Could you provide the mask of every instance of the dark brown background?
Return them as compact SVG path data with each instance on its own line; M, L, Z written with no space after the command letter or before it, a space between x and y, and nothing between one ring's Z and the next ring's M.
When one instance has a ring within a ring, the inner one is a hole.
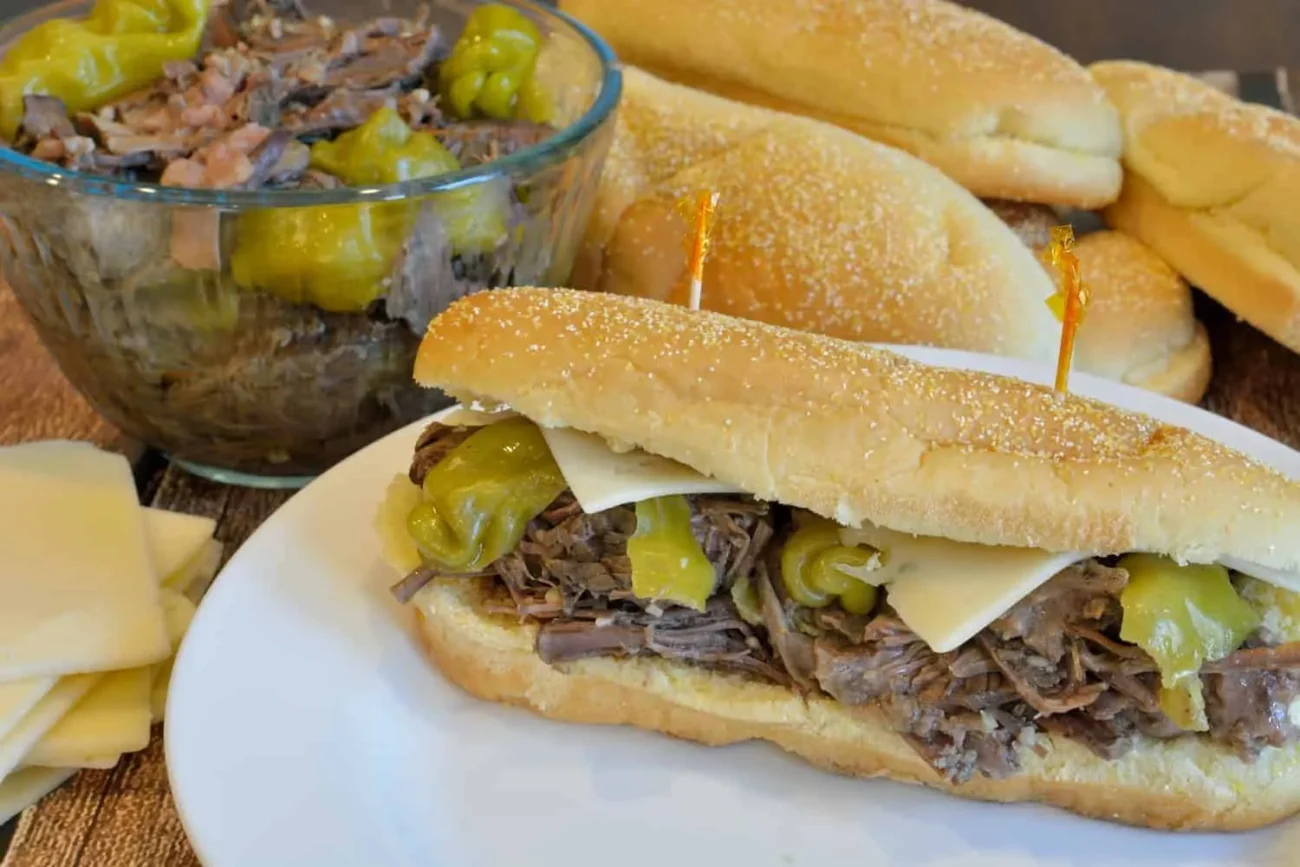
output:
M1223 69L1258 70L1279 67L1300 68L1300 2L1296 0L961 0L966 5L994 15L1053 44L1085 62L1109 58L1133 58L1193 70Z

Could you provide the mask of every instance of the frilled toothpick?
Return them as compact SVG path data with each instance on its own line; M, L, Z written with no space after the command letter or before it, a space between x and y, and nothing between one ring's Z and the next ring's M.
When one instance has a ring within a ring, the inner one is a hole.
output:
M688 239L687 247L690 281L689 286L688 305L691 310L700 310L704 261L708 254L711 230L719 197L717 192L704 192L693 198L687 196L678 203L688 219L693 221L694 230Z
M1079 260L1074 252L1075 241L1072 226L1064 225L1051 228L1051 240L1046 252L1048 261L1061 274L1057 291L1047 299L1048 306L1062 324L1060 343L1054 389L1058 398L1062 398L1066 393L1077 331L1085 316L1090 300L1090 294L1082 278Z

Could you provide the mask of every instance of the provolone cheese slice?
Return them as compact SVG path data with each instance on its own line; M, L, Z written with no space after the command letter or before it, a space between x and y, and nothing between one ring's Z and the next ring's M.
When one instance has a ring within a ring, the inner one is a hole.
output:
M889 602L904 623L937 652L946 652L961 645L1062 569L1086 558L1087 554L1051 553L1035 549L980 545L932 537L919 537L875 527L841 530L841 539L847 544L867 544L882 552L883 566L869 574L871 583L886 585Z
M219 570L224 549L222 543L210 538L197 555L182 571L181 577L166 586L182 593L197 603L207 591Z
M94 769L99 770L110 769L116 766L123 757L119 754L83 757L74 764L65 766L73 770L82 769ZM12 773L17 774L28 768L59 768L64 766L41 766L24 764Z
M144 521L151 557L156 573L164 586L175 586L189 574L187 570L201 554L206 544L211 540L216 524L212 519L153 508L144 508Z
M0 586L0 682L43 676L135 667L154 663L166 657L168 646L155 574L130 466L124 458L80 443L46 442L0 449L0 547Z
M14 772L0 781L0 826L40 800L72 777L76 772L76 768L24 768Z
M79 767L96 758L144 749L149 743L151 721L150 695L155 667L150 666L106 673L68 713L56 722L22 759L24 765L54 767Z
M170 679L176 652L196 612L195 604L185 596L164 591L163 598L166 611L169 634L173 645L173 655L154 668L150 693L150 712L153 723L157 723L163 720Z
M95 673L64 677L32 708L14 728L0 739L0 776L7 775L22 763L24 757L39 740L84 697L104 675Z
M703 475L677 462L638 450L617 453L599 436L569 429L542 429L543 435L566 481L585 512L592 513L651 498L678 494L743 493L740 489Z
M1225 567L1243 574L1277 586L1290 591L1300 593L1300 574L1290 573L1241 560L1231 557L1224 557L1218 562Z
M18 723L55 685L57 677L42 677L0 684L0 738L12 730Z

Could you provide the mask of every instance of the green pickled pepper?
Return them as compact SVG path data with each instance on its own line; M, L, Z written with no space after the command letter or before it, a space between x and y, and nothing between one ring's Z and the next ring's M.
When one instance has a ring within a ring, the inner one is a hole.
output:
M443 101L458 118L469 119L479 115L501 120L514 118L543 123L549 120L551 109L549 98L536 80L534 74L541 45L541 36L535 24L517 9L499 4L485 4L474 9L447 59L439 67L439 83Z
M93 111L107 103L148 86L161 77L167 62L191 58L198 49L207 19L209 4L203 0L97 0L87 16L81 19L53 18L36 26L15 40L0 60L0 133L12 140L23 116L23 97L33 93L61 98L70 113Z
M691 528L691 510L685 496L675 495L642 500L636 504L636 530L628 542L627 551L631 564L633 594L642 599L666 601L703 611L715 586L717 575L713 565L705 555Z
M429 470L423 482L422 501L408 513L407 528L423 559L435 568L455 572L478 572L514 549L524 535L527 525L567 487L539 429L526 419L513 418L478 429Z
M838 528L834 523L820 519L809 518L801 524L786 542L781 555L782 579L788 595L800 605L817 608L824 607L837 600L846 611L853 614L867 614L875 607L878 594L877 588L853 574L870 570L880 555L875 550L841 544Z
M292 303L310 304L331 312L361 312L385 293L394 263L416 222L418 203L412 200L359 205L338 205L248 212L237 220L231 267L236 282L243 287L266 291ZM460 169L457 159L429 132L413 132L393 108L386 106L375 112L365 123L331 141L320 141L311 147L310 164L351 185L385 184L436 176ZM506 235L506 205L493 187L481 184L431 195L428 200L446 225L451 248L455 253L472 253L492 248Z
M1129 581L1121 595L1123 618L1120 635L1123 640L1138 645L1150 655L1160 670L1162 685L1160 699L1162 709L1179 727L1193 732L1208 729L1199 674L1202 665L1233 652L1260 623L1256 612L1238 595L1225 568L1215 565L1180 565L1169 558L1152 554L1130 554L1120 559L1119 566L1129 572Z
M320 141L311 146L310 164L337 177L350 185L368 185L396 183L455 171L461 168L456 158L430 132L413 132L392 106L384 106L378 110L362 125L342 134L332 141Z

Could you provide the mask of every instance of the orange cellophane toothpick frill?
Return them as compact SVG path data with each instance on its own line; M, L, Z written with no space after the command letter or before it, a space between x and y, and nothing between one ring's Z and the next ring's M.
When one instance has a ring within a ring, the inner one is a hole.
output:
M1058 270L1060 279L1057 292L1046 301L1062 325L1060 345L1054 389L1059 397L1066 393L1077 331L1083 320L1090 300L1089 290L1082 278L1079 260L1074 252L1075 239L1071 225L1052 227L1050 244L1046 252L1046 257L1051 266Z
M693 310L700 309L702 289L703 266L708 253L710 235L719 195L715 192L705 192L693 197L686 197L678 201L679 208L693 225L693 230L687 240L687 252L689 267L689 307Z

